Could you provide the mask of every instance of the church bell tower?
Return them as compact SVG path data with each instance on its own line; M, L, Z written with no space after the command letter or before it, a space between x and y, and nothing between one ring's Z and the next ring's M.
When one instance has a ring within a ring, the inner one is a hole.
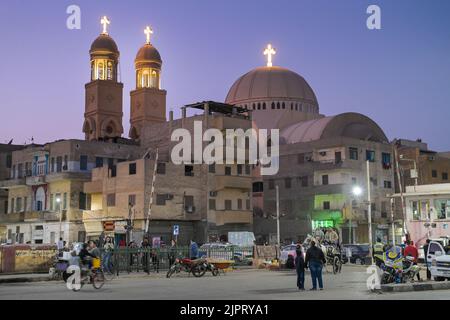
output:
M85 85L85 119L83 127L83 131L85 135L85 139L89 141L95 140L104 141L122 136L123 132L122 120L123 116L123 84L118 81L118 69L120 52L115 42L108 34L107 29L110 22L106 16L101 19L103 27L103 31L97 39L93 43L90 50L91 64L91 77L90 82Z
M162 59L157 49L151 44L150 39L153 31L149 26L144 31L148 39L142 48L138 51L135 61L136 77L136 89L130 93L131 99L130 124L131 122L129 137L135 140L139 140L141 136L143 127L166 121L166 98L167 92L161 89L161 79Z

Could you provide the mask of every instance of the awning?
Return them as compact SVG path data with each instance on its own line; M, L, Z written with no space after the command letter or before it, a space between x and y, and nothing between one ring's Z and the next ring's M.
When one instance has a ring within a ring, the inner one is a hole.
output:
M87 235L100 235L103 231L103 223L100 221L88 221L90 222L85 221L84 224L85 230Z

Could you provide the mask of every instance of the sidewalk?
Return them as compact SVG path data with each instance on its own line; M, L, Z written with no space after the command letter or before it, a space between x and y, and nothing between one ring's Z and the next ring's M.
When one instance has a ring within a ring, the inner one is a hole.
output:
M49 275L47 274L11 274L9 275L0 275L0 284L9 283L18 283L33 282L50 281Z

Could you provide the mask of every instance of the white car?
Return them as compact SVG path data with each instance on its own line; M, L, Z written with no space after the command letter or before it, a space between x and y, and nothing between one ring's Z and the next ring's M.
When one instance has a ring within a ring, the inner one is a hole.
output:
M432 240L429 245L427 256L427 262L432 276L435 281L442 281L446 279L450 281L450 256L449 241L445 237L440 239Z

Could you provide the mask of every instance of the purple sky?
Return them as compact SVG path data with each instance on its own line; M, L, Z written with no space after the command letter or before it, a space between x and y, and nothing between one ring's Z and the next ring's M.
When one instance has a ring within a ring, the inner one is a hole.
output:
M124 125L126 135L129 129L129 91L135 87L133 60L138 49L145 42L144 27L149 23L155 31L152 41L164 59L162 85L168 92L168 112L172 107L178 115L178 106L209 99L223 102L229 88L238 77L253 68L264 64L263 48L270 41L277 50L274 64L294 70L305 77L315 91L323 114L330 115L350 111L363 113L375 120L384 130L390 139L400 137L412 139L421 138L437 151L450 150L450 1L442 0L427 1L303 0L278 1L252 0L189 0L177 1L49 0L43 1L1 0L0 5L0 78L2 118L0 129L0 143L14 138L15 143L22 144L33 136L38 143L64 138L83 138L84 85L89 79L89 46L102 30L99 22L101 15L108 15L111 20L110 34L116 41L121 52L121 73L124 86ZM366 10L369 4L379 4L382 10L382 31L371 31L366 28ZM72 4L80 5L82 12L82 30L66 30L66 7Z

